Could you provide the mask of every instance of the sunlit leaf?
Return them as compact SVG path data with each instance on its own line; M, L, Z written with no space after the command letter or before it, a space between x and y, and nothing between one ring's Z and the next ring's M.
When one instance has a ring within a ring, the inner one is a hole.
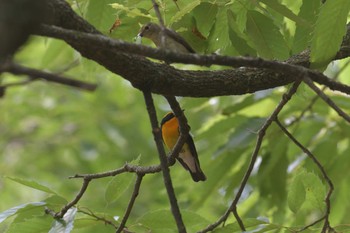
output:
M16 221L12 223L6 233L46 233L49 231L51 223L50 224L49 218L53 219L49 216L46 217L39 217L29 218L24 221L20 222L16 222Z
M293 52L294 53L298 53L307 48L311 42L311 38L314 26L315 23L318 15L321 2L322 1L316 0L309 0L307 1L303 1L299 12L298 17L302 18L309 22L312 26L309 26L301 24L297 24L292 48Z
M325 200L326 191L325 186L317 175L313 174L315 173L305 173L305 175L303 175L302 180L306 194L306 199L313 207L319 209L317 210L323 211L325 207L324 198Z
M139 9L135 8L130 8L118 3L113 3L109 5L116 10L121 10L126 12L128 16L133 17L139 16L140 17L144 17L155 20L156 18L148 14L146 14L142 13Z
M194 17L196 20L196 24L199 31L207 38L209 34L216 19L216 15L218 10L218 6L215 4L208 3L206 2L202 2L201 4L194 8L193 12L192 13Z
M284 5L276 0L261 0L260 2L264 3L265 4L272 9L284 16L297 23L298 24L308 27L312 27L311 26L307 21L300 17L296 15L289 9Z
M137 223L149 229L154 233L162 233L160 232L168 233L177 232L176 225L172 213L168 210L158 210L156 211L150 212L138 219ZM182 211L181 215L186 226L188 225L187 230L191 232L195 232L199 230L204 228L209 222L201 216L193 212L187 211Z
M171 22L173 23L179 21L184 15L189 13L190 12L197 6L202 2L199 0L195 0L190 2L188 3L190 4L188 4L179 11L171 18Z
M6 177L6 178L18 183L34 189L42 191L48 193L55 194L57 193L46 186L43 185L38 183L38 182L31 180L24 179L20 178L12 177Z
M73 207L66 212L62 219L55 220L49 232L50 233L67 233L71 232L74 226L74 224L75 216L77 212L77 208Z
M256 56L256 52L248 43L248 37L243 33L239 31L239 27L236 21L236 18L234 14L231 10L227 10L227 14L229 26L229 36L232 44L239 53L244 56Z
M251 218L247 219L242 219L242 220L244 224L247 229L247 232L266 232L278 229L283 227L281 227L258 219L254 219ZM233 233L238 232L236 233L242 232L241 228L237 222L229 224L219 228L217 228L212 232L217 233Z
M321 9L316 23L315 30L312 40L311 47L311 53L310 57L313 67L317 68L321 68L329 63L339 49L344 35L346 31L346 26L347 18L350 8L350 1L346 0L340 0L336 1L326 1L323 5Z
M118 175L112 178L113 179L109 182L105 192L105 199L108 204L109 204L115 201L127 190L134 178L135 177L130 174L120 174L122 175Z
M20 205L7 210L0 213L0 223L7 219L8 218L16 214L21 210L26 210L38 207L44 206L47 203L43 202L32 202L34 203L29 203Z
M303 173L300 174L296 175L291 183L288 187L288 196L287 201L288 199L288 205L290 209L291 210L295 213L297 213L301 207L305 200L306 196L306 194L303 183Z
M286 42L283 37L279 30L274 24L272 20L266 16L256 11L248 11L247 18L247 32L250 38L254 43L255 48L261 56L266 58L273 59L282 59L280 60L286 59L289 55L289 49L287 46Z

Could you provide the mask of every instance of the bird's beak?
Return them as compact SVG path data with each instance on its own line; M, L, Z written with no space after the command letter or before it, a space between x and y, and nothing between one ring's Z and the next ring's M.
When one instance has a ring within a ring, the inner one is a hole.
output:
M135 40L136 44L141 44L142 36L140 36L140 32L136 37Z
M140 33L138 33L137 37L143 37L143 35L141 31Z

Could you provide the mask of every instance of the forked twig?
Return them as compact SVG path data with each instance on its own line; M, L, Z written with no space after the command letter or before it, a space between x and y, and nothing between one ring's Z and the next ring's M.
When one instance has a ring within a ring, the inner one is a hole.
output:
M321 172L329 187L329 189L325 198L326 208L326 212L324 216L317 220L313 223L301 229L303 230L307 229L309 227L323 220L324 218L324 224L322 229L322 233L326 233L331 228L329 224L329 217L331 205L330 204L330 198L334 188L333 184L331 180L327 174L323 166L322 165L314 155L305 147L285 128L278 119L277 117L275 121L280 128L285 134L287 136L312 160L316 165Z
M233 213L242 231L246 231L244 224L237 211L237 204L241 196L249 178L253 169L264 137L267 130L272 123L277 117L280 112L287 103L296 92L301 82L300 80L295 82L288 92L283 95L282 98L271 115L265 122L261 128L258 132L257 142L253 152L251 156L251 159L249 164L236 195L230 206L227 210L224 215L219 218L216 222L208 226L199 233L209 232L213 230L221 224L225 223L231 212Z

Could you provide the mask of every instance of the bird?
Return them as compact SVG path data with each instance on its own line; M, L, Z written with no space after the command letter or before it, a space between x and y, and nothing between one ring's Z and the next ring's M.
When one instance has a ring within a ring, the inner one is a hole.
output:
M206 177L201 169L200 164L194 142L191 136L192 135L188 135L186 141L183 146L179 154L176 158L185 169L188 170L191 175L192 179L196 182L201 181L205 181ZM179 123L177 118L173 112L168 112L163 118L161 122L161 130L162 138L164 143L170 151L174 148L177 141L180 135L179 128Z
M159 48L167 49L174 52L183 53L196 53L194 49L190 46L184 38L176 32L172 30L167 28L163 28L157 24L153 23L146 23L140 30L138 34L138 37L145 37L153 41L154 44Z

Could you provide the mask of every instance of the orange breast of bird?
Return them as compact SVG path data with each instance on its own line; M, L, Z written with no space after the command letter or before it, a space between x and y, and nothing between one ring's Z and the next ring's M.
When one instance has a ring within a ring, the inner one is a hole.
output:
M164 142L169 149L172 150L175 145L177 141L179 136L179 132L178 121L176 117L173 117L173 118L163 124L162 129L162 135Z

